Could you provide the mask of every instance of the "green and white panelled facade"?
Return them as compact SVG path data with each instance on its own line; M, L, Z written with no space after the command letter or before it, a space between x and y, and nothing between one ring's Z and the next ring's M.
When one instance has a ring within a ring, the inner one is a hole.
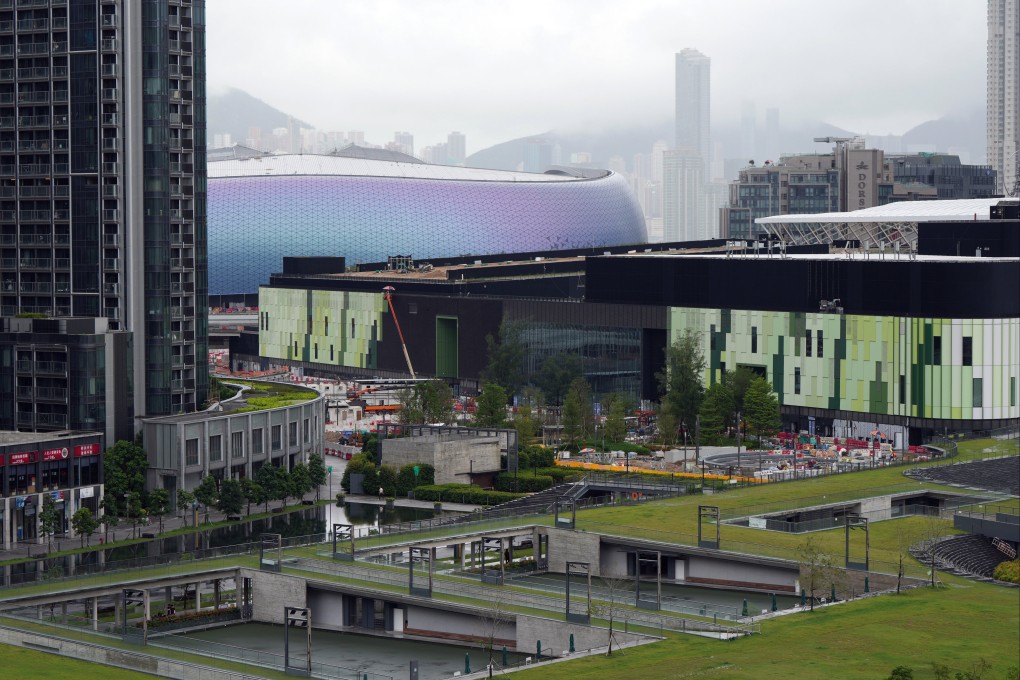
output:
M1020 418L1018 386L1020 379L1020 319L943 319L813 313L707 309L670 307L668 328L670 344L689 328L700 336L706 359L705 385L719 381L723 372L744 365L764 370L783 405L904 417L961 420Z
M261 287L259 295L259 355L273 360L309 362L331 366L370 369L378 368L378 344L382 339L384 315L388 313L383 293L336 291Z

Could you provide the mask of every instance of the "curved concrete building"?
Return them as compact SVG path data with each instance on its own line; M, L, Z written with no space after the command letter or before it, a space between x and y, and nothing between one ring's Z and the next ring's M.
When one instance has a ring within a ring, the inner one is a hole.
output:
M283 256L345 256L349 264L385 261L389 255L410 255L417 259L448 256L618 245L646 242L643 214L624 177L606 171L583 171L584 177L558 171L538 174L332 156L284 155L208 162L208 237L209 293L214 294L252 293L269 281L269 273L281 271Z

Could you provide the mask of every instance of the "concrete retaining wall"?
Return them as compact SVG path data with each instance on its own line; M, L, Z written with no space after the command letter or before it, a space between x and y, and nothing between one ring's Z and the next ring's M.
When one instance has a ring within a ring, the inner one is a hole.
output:
M786 568L694 556L688 556L687 561L687 582L736 587L741 587L788 592L797 592L796 584L799 574L799 566Z
M307 607L306 582L304 578L262 571L244 570L242 576L252 578L253 590L253 621L280 624L284 624L284 606ZM316 617L316 612L312 611L312 616Z
M487 638L492 632L493 621L486 621L484 616L475 616L470 614L410 605L405 605L404 616L404 632L428 631L441 634L437 637L459 640L476 639L483 636ZM495 623L495 638L502 640L514 640L516 636L513 620L514 615L508 612L509 621Z
M597 561L600 554L601 539L600 535L561 529L549 528L547 532L549 536L549 570L558 573L565 573L567 561L591 562L591 576L601 576L601 566Z
M574 634L575 648L578 651L607 646L608 642L608 630L556 620L531 616L519 615L517 619L517 651L524 653L535 653L537 642L541 640L543 652L557 656L561 656L569 650L570 635ZM650 639L645 636L622 632L623 622L618 622L614 629L614 644L626 644Z

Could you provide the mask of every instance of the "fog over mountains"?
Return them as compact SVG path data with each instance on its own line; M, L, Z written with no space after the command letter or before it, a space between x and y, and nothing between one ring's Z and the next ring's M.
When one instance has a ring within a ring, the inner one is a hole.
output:
M865 136L869 147L884 149L887 153L929 151L959 154L964 163L980 164L985 162L985 115L983 109L976 108L967 115L947 116L920 124L902 135L872 136L860 131L848 131L823 122L799 124L795 127L786 127L780 119L780 153L828 152L832 145L814 143L812 138L827 136L850 137L857 135ZM664 120L657 123L614 128L596 132L538 131L528 137L509 140L468 155L466 166L512 170L521 167L529 140L541 139L545 143L559 147L560 160L568 163L572 153L585 152L591 155L593 165L606 166L612 157L618 156L632 169L635 154L649 154L655 142L662 140L672 145L673 120ZM232 89L208 96L208 137L211 141L214 134L230 133L235 143L244 143L250 127L260 127L265 135L280 127L309 128L313 126L238 89ZM741 146L741 131L738 126L728 127L713 127L713 141L722 146L724 158L747 160L738 153ZM758 147L763 147L764 129L761 125L757 131ZM372 144L384 145L392 139L369 139ZM753 158L757 163L767 160L761 151Z

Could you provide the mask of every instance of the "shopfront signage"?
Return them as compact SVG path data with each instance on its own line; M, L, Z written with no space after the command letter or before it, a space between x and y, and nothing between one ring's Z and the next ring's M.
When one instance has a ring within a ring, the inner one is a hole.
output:
M9 463L13 465L33 463L37 462L37 456L38 452L33 451L31 452L22 452L9 454Z
M101 451L99 443L92 443L80 445L76 445L74 448L74 457L82 457L99 455Z
M94 489L91 487L84 487L80 489L80 499L90 498L94 497Z
M15 508L21 508L25 507L26 503L27 497L21 496L23 497L16 497L15 502Z
M5 456L1 455L0 456L0 467L4 467L5 465Z
M63 502L64 500L64 491L59 490L51 492L51 496L52 500L56 503Z
M69 458L69 450L66 446L62 448L47 449L42 451L42 458L43 462L62 460Z

